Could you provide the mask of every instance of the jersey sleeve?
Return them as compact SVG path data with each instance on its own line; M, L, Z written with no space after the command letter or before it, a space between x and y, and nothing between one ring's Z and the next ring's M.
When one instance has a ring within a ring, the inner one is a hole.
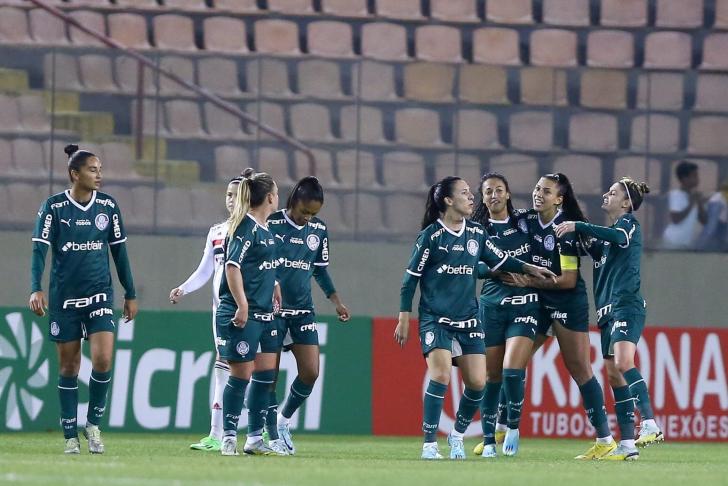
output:
M580 245L576 232L572 232L565 235L557 241L557 245L561 270L569 270L574 271L579 269L579 256L581 252Z
M575 228L577 232L603 241L607 241L625 247L629 246L629 241L630 237L629 233L631 225L628 219L624 217L619 219L615 226L610 228L591 224L584 222L575 222ZM587 249L590 254L592 253Z
M328 234L327 230L323 230L323 232L321 236L321 240L316 258L313 264L318 267L325 267L329 265L329 251Z
M241 268L242 263L247 252L252 245L254 237L252 233L242 231L242 223L241 225L229 241L227 247L227 255L225 265L229 264Z
M430 241L425 232L421 232L416 242L406 269L406 273L418 278L420 278L429 260L431 254L431 250L429 246Z
M41 206L38 212L34 230L32 237L32 241L41 243L50 246L57 232L57 223L55 220L55 215L50 207L49 201L47 199Z
M126 241L127 237L121 213L121 209L116 201L114 201L114 207L112 210L111 219L111 223L109 226L109 232L108 241L110 246L116 245Z
M214 261L213 236L213 231L212 227L208 233L202 257L197 268L187 279L184 283L179 286L185 294L196 291L204 285L214 273Z
M490 237L484 234L481 245L481 250L479 260L487 265L493 272L498 270L517 273L522 273L523 265L524 262L510 256L495 245ZM480 267L478 271L480 274Z

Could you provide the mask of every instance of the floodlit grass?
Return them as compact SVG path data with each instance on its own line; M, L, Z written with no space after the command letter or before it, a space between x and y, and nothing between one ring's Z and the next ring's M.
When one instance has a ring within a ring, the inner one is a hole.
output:
M200 439L198 435L104 433L107 454L96 456L88 455L83 437L81 456L64 456L61 432L0 434L0 483L56 485L203 485L207 484L294 485L343 485L347 486L384 484L391 485L474 485L494 484L579 486L632 484L708 486L728 483L728 445L702 443L669 443L643 450L639 461L630 463L580 462L571 458L587 449L590 444L586 441L564 440L522 439L521 450L516 458L501 457L489 460L471 456L476 439L465 441L470 455L466 461L420 461L419 456L421 445L418 438L388 438L365 436L296 435L297 456L290 457L223 457L216 453L190 451L187 445ZM440 438L441 452L447 457L446 440Z

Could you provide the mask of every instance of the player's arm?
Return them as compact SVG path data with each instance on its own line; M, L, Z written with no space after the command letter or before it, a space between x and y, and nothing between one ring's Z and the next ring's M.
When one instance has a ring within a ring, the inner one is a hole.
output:
M412 303L417 285L429 263L431 255L430 240L429 236L423 231L419 235L403 277L400 292L400 310L398 318L398 323L394 333L394 337L397 343L403 347L408 340L410 316L412 309Z
M55 232L55 218L50 209L48 202L46 201L39 210L32 238L31 275L31 294L29 300L29 308L37 315L44 316L47 305L47 300L41 284L42 278L44 272L46 256Z
M625 247L629 245L629 233L624 224L620 225L619 223L614 227L607 227L579 221L575 222L571 221L567 221L561 223L554 228L555 233L557 237L561 238L570 233L574 232Z
M510 256L497 247L488 236L485 235L481 247L480 261L485 263L490 269L491 274L496 271L525 274L536 278L534 279L548 279L552 281L556 277L550 270L524 262L516 258ZM478 271L480 274L480 266Z
M208 234L202 257L196 270L188 277L184 283L171 290L169 298L171 303L176 304L182 296L197 290L207 283L214 272L214 250L212 240L212 228Z
M245 327L248 317L248 303L244 288L244 282L242 272L242 263L247 249L252 245L252 241L244 241L243 237L236 234L229 240L228 245L227 256L225 264L225 276L232 296L236 303L237 308L234 316L232 319L232 324L237 327Z
M120 283L125 291L123 309L123 317L127 323L134 318L138 310L136 300L136 295L132 273L126 247L126 242L127 238L119 205L116 203L112 212L112 222L109 226L108 242L112 257L114 261Z
M341 322L345 322L349 320L350 316L348 308L343 304L336 290L332 279L327 269L327 266L315 264L313 275L316 282L327 298L335 307L338 317Z

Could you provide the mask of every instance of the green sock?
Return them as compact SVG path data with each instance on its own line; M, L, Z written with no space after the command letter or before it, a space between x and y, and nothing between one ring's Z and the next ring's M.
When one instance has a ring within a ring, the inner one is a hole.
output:
M507 425L509 419L508 412L508 403L506 393L505 386L503 386L500 391L498 404L497 408L497 412L498 416L497 421L498 424Z
M596 378L593 375L591 379L579 387L582 396L584 409L591 424L596 430L597 438L609 437L611 434L608 423L602 390Z
M650 396L645 382L641 374L637 368L632 368L624 373L623 375L629 386L630 394L635 400L635 404L639 411L642 420L654 419L654 414L651 405Z
M278 405L275 388L269 392L269 403L267 411L265 428L268 433L269 440L276 440L279 438L277 428L277 423Z
M615 410L618 424L620 431L620 440L634 440L634 400L629 391L629 386L625 385L620 387L612 387L615 401Z
M230 376L223 392L223 422L224 436L236 436L237 432L239 417L243 407L245 391L250 381Z
M313 389L313 384L310 385L305 383L297 376L291 386L288 397L281 413L285 418L291 418L297 409L301 406L311 393Z
M269 402L271 384L275 383L275 370L266 370L264 371L254 372L252 376L248 398L248 415L249 419L248 426L248 436L261 436L263 431Z
M443 405L444 397L448 386L430 379L423 401L423 424L424 442L435 442Z
M495 429L496 425L498 404L501 392L501 382L486 382L484 397L481 403L481 422L483 430L484 444L495 444Z
M525 381L524 383L525 370L521 369L512 369L508 368L503 370L503 386L501 393L505 392L508 401L507 410L507 424L510 429L519 429L520 421L525 394Z
M66 377L59 375L58 388L60 402L61 416L61 424L63 428L64 436L66 439L78 436L77 425L78 391L78 385L77 376Z
M471 422L473 416L478 409L483 400L483 389L478 390L472 389L466 387L463 392L456 415L456 421L454 427L455 431L459 433L464 433Z
M98 426L103 416L106 407L107 395L111 379L111 371L103 372L98 372L92 369L89 385L89 404L87 414L87 423Z

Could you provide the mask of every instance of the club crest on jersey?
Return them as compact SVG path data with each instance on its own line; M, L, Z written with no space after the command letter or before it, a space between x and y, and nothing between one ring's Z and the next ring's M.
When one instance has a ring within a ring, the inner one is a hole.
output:
M306 243L309 248L311 251L315 251L319 248L320 244L320 240L318 236L314 234L310 234L306 239Z
M518 223L518 227L522 233L528 234L528 227L527 223L525 219L521 219Z
M430 346L434 341L435 335L434 337L434 332L430 331L427 331L425 335L425 345Z
M479 246L478 242L474 239L470 239L467 243L467 250L472 256L476 256L478 254Z
M555 247L555 240L553 236L554 235L547 235L544 239L543 241L544 247L547 251L552 251Z
M52 336L58 336L60 332L60 330L59 325L55 321L51 323L50 328L50 332Z
M97 230L104 231L108 226L109 222L109 218L106 214L102 213L101 213L96 216L95 221L95 226L99 229Z
M242 356L246 356L248 354L250 347L249 349L249 344L245 341L241 341L237 344L236 349L237 353Z

